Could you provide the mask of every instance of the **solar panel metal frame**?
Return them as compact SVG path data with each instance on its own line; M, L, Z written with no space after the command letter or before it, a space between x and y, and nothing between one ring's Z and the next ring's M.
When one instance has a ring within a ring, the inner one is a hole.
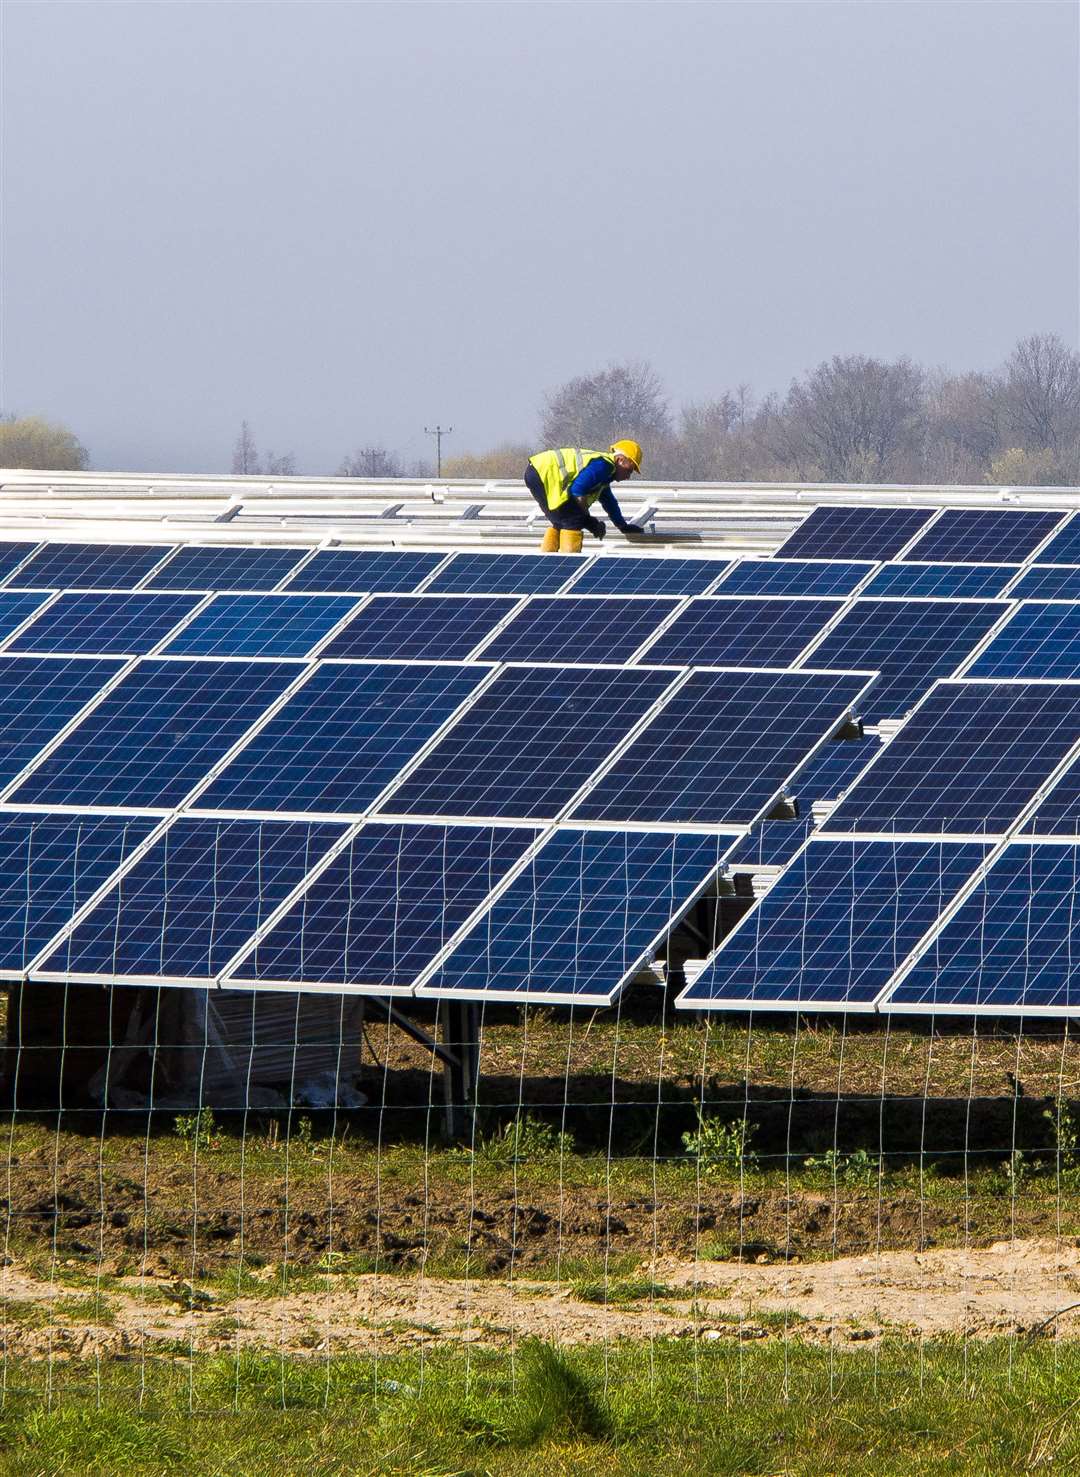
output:
M796 552L786 552L787 545L798 534L813 515L820 511L879 513L883 512L924 511L929 515L916 532L892 553L869 556L881 563L904 560L908 551L922 535L930 529L944 511L943 507L920 509L908 504L840 503L819 502L808 511L806 518L790 532L776 552L777 557L800 559L807 557L816 557L832 562L827 555L804 556ZM852 555L846 562L861 562L860 556Z
M771 556L735 558L711 589L698 593L705 595L757 596L764 598L848 599L861 592L882 567L881 561L866 559L847 559L783 557L780 552ZM834 565L855 566L865 565L864 574L848 590L831 592L778 590L772 591L737 590L729 585L729 581L742 567L751 566L773 569L787 565L820 566L825 570Z
M1028 674L1022 671L999 673L975 672L974 668L988 652L993 643L1001 636L1008 637L1010 629L1022 619L1024 612L1034 607L1059 607L1065 612L1074 609L1080 612L1080 600L1058 599L1036 599L1022 598L1013 600L1007 619L998 622L961 665L956 675L1002 682L1038 680L1057 681L1080 680L1080 653L1077 659L1075 676L1071 677L1058 677L1048 676L1044 673ZM1031 619L1037 618L1032 610Z
M1020 601L1031 601L1046 603L1055 600L1080 600L1080 588L1074 596L1058 594L1045 595L1040 593L1017 593L1025 581L1036 575L1049 579L1055 574L1062 577L1073 576L1080 587L1080 565L1070 564L1054 564L1035 562L1022 565L1003 593L1004 597Z
M1075 533L1080 533L1080 518L1075 510L1065 516L1055 529L1052 536L1041 544L1032 554L1027 562L1031 564L1036 562L1053 563L1061 564L1067 567L1078 562L1076 556L1065 560L1044 559L1043 557L1050 549L1055 541L1062 536ZM1076 551L1080 554L1080 543Z
M321 652L374 597L370 594L351 596L336 596L317 594L310 592L231 590L211 593L148 655L183 656L193 660L237 658L249 660L315 660ZM290 597L295 600L350 599L354 602L321 637L312 643L306 652L279 656L263 653L247 654L240 652L171 652L167 648L183 635L188 626L205 614L213 614L214 603L219 599L285 599Z
M27 558L0 579L0 589L46 589L61 592L92 591L123 593L133 593L163 565L171 558L177 546L175 542L160 544L137 540L124 543L65 537L43 540ZM90 586L77 585L67 582L49 585L14 585L10 582L18 575L22 575L32 561L54 546L60 546L70 549L78 547L94 548L139 549L144 548L159 549L161 553L158 559L134 584L126 586L97 584Z
M46 655L65 657L94 656L99 655L131 660L156 655L184 629L214 597L210 594L201 595L196 592L95 589L78 588L67 590L14 590L6 593L38 593L48 597L29 618L0 642L0 654ZM18 652L11 649L13 643L21 639L37 620L65 598L79 598L93 596L111 596L115 598L129 598L141 596L167 598L190 598L196 603L144 652L123 651L112 653L105 652L60 650L56 651L28 651Z
M347 622L317 647L313 654L334 661L405 663L415 662L430 665L451 663L456 664L484 660L480 655L482 648L525 608L532 597L500 594L489 596L475 593L425 591L408 592L372 592L359 598L359 604L350 614ZM455 657L355 656L328 652L326 648L376 601L414 600L463 602L477 599L507 600L509 607L488 632L463 655Z
M219 543L178 543L165 560L147 575L137 588L142 593L198 593L202 594L235 593L264 594L276 592L286 580L297 574L319 551L319 547L310 545L260 544L239 544L223 541ZM182 555L196 550L244 552L275 552L294 551L298 556L297 561L278 581L276 585L266 589L257 589L241 585L226 588L216 583L190 586L170 586L158 591L147 584L160 573L168 573L168 567Z
M917 552L917 545L951 514L987 515L999 514L1004 518L1020 514L1023 522L1028 515L1051 516L1055 511L1058 515L1057 522L1024 554L1002 562L1026 565L1035 559L1043 548L1051 542L1072 516L1069 512L1055 509L954 507L950 505L939 509L937 515L920 533L914 544L908 546L911 552ZM920 561L916 559L911 562L962 564L966 562L975 564L993 562L980 559L970 560L932 558Z
M969 599L982 601L1008 599L1010 587L1023 575L1024 567L1023 563L983 561L966 565L961 561L935 561L889 560L879 563L874 574L858 593L862 598L941 599L958 600ZM896 568L918 572L939 570L958 570L964 572L980 570L1001 570L1003 574L1000 588L993 594L954 594L947 591L928 594L911 594L884 587L880 592L874 589L878 581L886 578Z
M312 549L310 558L303 561L284 579L274 593L295 593L361 596L379 594L422 594L429 583L447 566L454 556L455 551L397 546L346 546L336 543L322 543ZM437 561L411 590L381 590L336 588L323 590L300 589L289 582L309 568L320 554L412 556L437 556Z

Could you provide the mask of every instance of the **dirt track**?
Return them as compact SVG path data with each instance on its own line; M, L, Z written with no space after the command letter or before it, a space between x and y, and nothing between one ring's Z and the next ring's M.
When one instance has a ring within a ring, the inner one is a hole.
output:
M124 1278L108 1287L101 1324L80 1317L69 1290L34 1277L15 1264L1 1269L0 1290L9 1311L2 1332L8 1354L63 1357L160 1351L225 1350L238 1346L311 1354L389 1352L432 1342L498 1345L532 1335L572 1344L627 1338L761 1339L785 1337L872 1347L886 1333L933 1337L951 1334L977 1337L1010 1334L1065 1337L1080 1335L1080 1275L1080 1247L1071 1243L1033 1240L1001 1243L982 1250L883 1253L812 1264L754 1265L662 1259L640 1271L663 1289L652 1298L606 1305L583 1301L569 1288L529 1280L448 1280L396 1274L330 1280L327 1290L276 1295L273 1269L267 1269L267 1295L229 1300L162 1279Z

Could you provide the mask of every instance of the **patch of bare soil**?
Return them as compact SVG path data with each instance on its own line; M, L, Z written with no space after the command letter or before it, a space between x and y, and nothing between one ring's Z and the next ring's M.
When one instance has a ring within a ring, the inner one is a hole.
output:
M4 1297L3 1346L8 1355L61 1358L256 1349L303 1355L387 1353L429 1343L502 1345L531 1336L576 1345L622 1339L691 1338L707 1341L781 1338L872 1347L886 1334L918 1337L1019 1335L1070 1337L1080 1335L1080 1248L1070 1241L1030 1240L997 1243L985 1249L881 1253L806 1265L691 1262L666 1257L641 1266L638 1273L656 1286L638 1297L624 1282L621 1302L586 1302L573 1287L521 1277L480 1281L395 1274L329 1277L324 1290L275 1294L275 1268L266 1268L267 1296L223 1297L188 1283L143 1277L126 1277L110 1284L95 1308L14 1263L0 1270L0 1296Z

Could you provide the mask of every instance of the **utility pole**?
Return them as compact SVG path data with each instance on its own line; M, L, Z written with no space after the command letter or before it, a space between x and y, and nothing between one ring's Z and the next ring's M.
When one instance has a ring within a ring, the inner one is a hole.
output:
M443 428L438 423L435 429L425 427L425 433L434 437L436 442L437 472L437 477L441 477L441 444L443 437L452 434L453 427Z

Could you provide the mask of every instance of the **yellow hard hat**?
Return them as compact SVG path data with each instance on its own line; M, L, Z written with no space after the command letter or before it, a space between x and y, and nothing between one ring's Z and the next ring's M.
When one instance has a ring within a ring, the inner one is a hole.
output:
M609 449L614 453L620 454L627 458L634 466L634 470L640 474L641 468L642 451L640 445L633 440L625 439L614 442Z

